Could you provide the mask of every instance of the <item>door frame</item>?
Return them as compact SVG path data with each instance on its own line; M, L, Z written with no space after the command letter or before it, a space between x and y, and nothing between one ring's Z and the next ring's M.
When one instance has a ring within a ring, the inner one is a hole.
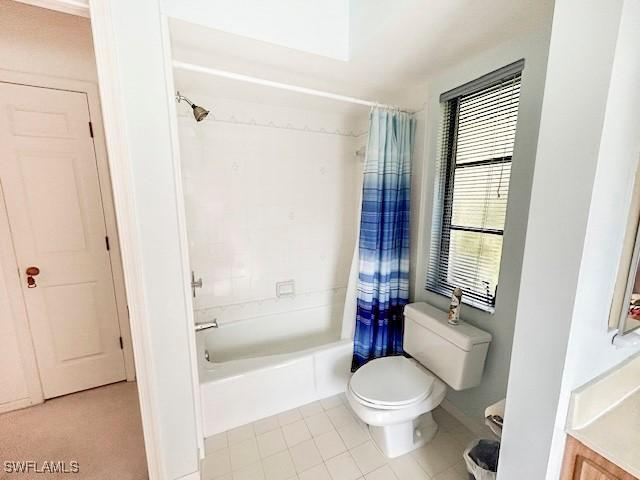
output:
M161 409L158 393L155 389L155 378L160 375L155 364L150 334L153 330L145 290L141 248L143 244L136 217L134 178L131 165L133 153L130 144L128 122L126 100L129 86L121 77L121 70L130 67L128 57L120 58L118 40L120 35L126 37L128 33L123 24L133 22L136 15L151 13L158 16L151 21L153 29L145 34L152 37L159 34L163 58L162 74L166 90L165 101L170 113L167 121L172 122L171 111L175 115L173 84L173 73L168 60L170 56L170 42L168 32L168 18L162 13L159 0L145 0L140 7L134 8L125 20L114 12L121 13L127 2L103 0L90 0L90 14L92 31L105 124L108 128L107 144L120 232L124 267L130 312L143 425L150 480L159 480L168 478L163 457L164 440L160 436L167 424L159 416ZM181 187L179 160L177 156L176 127L175 121L170 127L171 150L176 190L171 192L177 212L180 234L178 239L183 286L183 328L187 330L192 389L189 394L195 415L196 444L198 452L198 461L193 472L184 469L180 480L200 480L199 464L204 455L204 442L200 409L200 388L196 347L188 272L188 249L184 227L184 207L178 191Z
M174 171L177 179L176 186L176 199L181 238L181 254L184 278L190 278L191 272L191 267L188 248L187 225L185 199L183 188L183 181L178 123L177 102L169 101L171 135ZM200 384L198 368L198 355L195 329L188 329L190 344L191 370L193 390L193 400L197 418L196 427L198 437L199 459L204 459L206 452L205 446L202 407L200 392ZM171 65L172 59L172 51L170 37L169 17L161 14L161 30L164 54L165 65ZM168 98L173 99L173 94L176 90L174 81L173 70L168 70L165 74L165 78ZM188 325L196 325L195 313L193 308L186 308L186 314ZM184 288L185 298L191 298L192 292L190 283L184 282Z
M21 285L21 276L18 270L9 223L2 185L0 181L0 269L4 277L11 317L9 321L13 322L16 334L19 355L22 366L28 393L28 397L11 401L0 406L0 414L42 403L44 399L33 342Z
M123 354L126 377L126 381L134 381L136 377L131 334L120 247L104 132L97 85L90 82L36 74L18 72L0 69L0 82L54 90L61 90L81 93L86 95L90 119L93 129L93 142L106 232L110 239L110 260L120 333L123 340ZM11 299L11 305L20 344L20 350L31 397L31 404L41 403L44 399L31 333L25 300L20 287L21 276L17 268L17 263L10 235L8 242L0 238L0 262L8 277L7 282ZM3 210L0 214L0 221L4 221L6 214L3 193L0 189ZM18 276L13 276L8 272L16 272Z

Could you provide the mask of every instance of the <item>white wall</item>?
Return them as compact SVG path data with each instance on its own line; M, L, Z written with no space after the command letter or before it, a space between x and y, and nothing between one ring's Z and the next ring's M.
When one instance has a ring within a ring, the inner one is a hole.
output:
M565 437L564 433L570 395L572 391L639 351L640 347L619 349L610 344L613 332L608 330L607 324L627 222L633 180L640 157L640 57L637 52L640 41L640 0L625 0L615 52L594 182L582 260L559 400L547 478L557 478L561 463Z
M449 298L424 290L431 236L439 131L442 122L439 94L522 58L526 59L522 78L521 99L514 152L497 301L494 315L463 304L461 318L493 334L482 383L478 388L458 392L450 390L446 398L463 413L482 425L485 407L505 397L526 228L526 220L535 158L550 25L551 12L549 12L548 28L514 39L507 44L502 44L481 54L465 59L428 80L429 99L427 109L425 155L420 163L417 156L414 176L421 176L420 184L414 185L414 195L422 198L419 219L418 238L414 238L415 262L417 262L413 278L416 300L425 301L445 310L448 308ZM415 186L422 187L421 193L415 192Z
M60 13L45 9L26 5L9 0L0 0L0 68L10 70L96 82L97 78L95 60L91 35L91 25L87 18Z
M96 82L97 77L89 19L59 13L7 0L0 0L0 69L68 78ZM42 399L30 397L29 384L35 381L25 374L31 371L33 361L25 368L24 361L33 353L20 348L19 331L28 332L28 326L15 324L19 321L14 315L5 278L12 282L16 264L9 264L10 259L3 259L0 269L0 343L3 347L0 352L0 409L24 406ZM5 216L0 214L0 228L9 228ZM14 301L13 308L19 303Z
M314 0L310 1L288 0L272 0L267 2L259 0L162 0L163 12L170 16L230 33L306 52L342 60L348 60L349 50L349 0Z
M423 199L426 194L424 186L425 180L423 176L430 159L424 157L427 144L427 127L426 122L429 112L429 107L423 102L422 109L415 114L416 123L411 170L410 222L410 253L409 276L410 280L409 289L409 297L412 302L416 299L416 292L422 290L423 286L417 280L423 271L422 262L422 248L420 244L422 231L424 227L423 218L424 214ZM415 96L425 98L428 91L428 85L423 85L417 89ZM419 103L421 100L413 100Z
M356 150L366 142L366 108L359 117L231 99L198 95L198 101L212 111L209 118L199 123L195 122L187 105L181 105L180 132L181 156L191 268L203 279L203 287L197 290L194 306L202 321L214 316L222 324L257 317L273 322L271 335L287 338L287 331L275 331L287 321L279 322L279 317L304 309L308 332L333 330L338 335L357 230L357 215L361 184L362 159L355 156ZM295 297L277 299L276 282L295 281ZM181 83L180 91L191 92L189 85ZM244 343L261 342L256 338L246 338ZM211 93L220 89L212 81Z
M616 351L609 344L611 335L607 332L608 315L626 224L632 181L640 147L638 132L639 111L638 0L611 1L558 0L556 3L529 219L507 401L499 479L557 479L563 448L568 395L574 389L632 354L634 350Z
M35 6L54 10L74 15L77 15L85 17L89 17L89 0L16 0L16 1Z
M147 454L151 456L150 479L199 478L199 435L195 373L194 338L186 263L186 247L184 243L179 169L174 154L174 97L167 83L170 75L159 0L91 0L91 16L114 193L130 311Z

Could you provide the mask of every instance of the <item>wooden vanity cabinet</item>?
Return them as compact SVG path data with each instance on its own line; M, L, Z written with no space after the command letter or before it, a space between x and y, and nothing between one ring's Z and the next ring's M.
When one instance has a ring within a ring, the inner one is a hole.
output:
M631 475L592 450L568 434L565 452L561 480L640 480L636 477Z

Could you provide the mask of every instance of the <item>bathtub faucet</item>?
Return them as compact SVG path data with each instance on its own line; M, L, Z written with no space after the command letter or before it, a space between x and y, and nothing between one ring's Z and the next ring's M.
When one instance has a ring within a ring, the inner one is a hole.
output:
M212 328L219 328L219 326L216 319L211 320L213 321L195 323L195 328L196 332L209 329Z

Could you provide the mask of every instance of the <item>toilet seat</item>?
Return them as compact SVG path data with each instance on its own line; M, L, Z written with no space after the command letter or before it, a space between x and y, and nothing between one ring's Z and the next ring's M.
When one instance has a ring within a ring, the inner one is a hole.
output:
M349 390L360 403L371 408L387 410L393 410L405 408L420 402L429 396L433 389L435 378L431 373L417 365L414 361L402 356L395 356L376 359L369 362L354 373L349 382Z

